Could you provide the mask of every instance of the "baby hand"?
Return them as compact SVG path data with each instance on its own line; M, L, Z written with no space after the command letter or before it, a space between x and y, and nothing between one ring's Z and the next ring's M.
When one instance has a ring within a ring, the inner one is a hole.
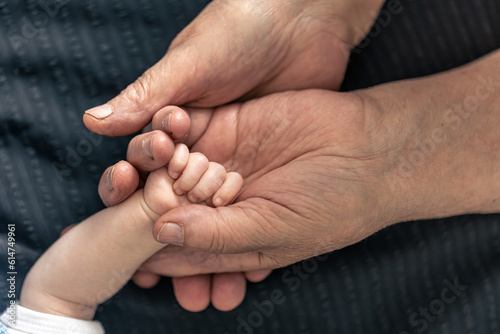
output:
M165 246L156 241L151 231L154 223L161 215L178 206L206 201L217 206L225 205L231 202L241 190L243 180L239 174L227 172L221 165L210 162L201 153L190 153L185 145L179 143L168 166L155 171L149 175L144 188L139 190L127 200L119 205L102 210L84 221L72 229L51 246L34 265L26 278L21 292L20 305L39 312L86 320L92 319L98 305L102 303L118 292L143 262Z

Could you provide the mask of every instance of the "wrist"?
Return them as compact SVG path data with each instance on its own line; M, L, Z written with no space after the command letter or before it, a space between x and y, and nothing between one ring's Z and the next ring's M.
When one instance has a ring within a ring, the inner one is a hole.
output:
M500 181L500 134L497 127L500 122L500 113L496 107L500 102L500 83L500 53L496 53L465 67L431 77L383 85L358 92L364 99L366 105L381 115L377 138L382 138L378 146L390 148L385 150L384 180L383 186L387 195L387 206L392 210L394 222L443 217L471 213L491 213L500 211L500 198L498 188Z
M58 298L43 291L37 288L37 282L32 282L33 280L28 275L22 289L19 305L26 308L37 312L71 318L82 320L93 320L98 305L90 305L80 304Z

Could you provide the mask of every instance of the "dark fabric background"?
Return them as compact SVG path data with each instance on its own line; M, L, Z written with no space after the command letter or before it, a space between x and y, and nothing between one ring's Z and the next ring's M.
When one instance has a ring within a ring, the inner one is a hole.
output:
M0 295L2 308L7 304L6 261L6 225L16 223L18 291L29 268L67 225L80 221L103 207L97 193L98 180L105 167L123 158L129 138L105 138L88 133L81 120L83 111L114 96L163 55L172 39L208 2L203 0L62 0L54 7L55 0L0 0L0 238L1 266ZM174 299L170 281L165 279L154 289L144 291L130 284L98 310L97 316L109 333L402 333L500 333L500 220L498 215L466 216L427 222L411 222L389 228L358 244L333 253L321 261L313 260L297 266L277 270L264 282L250 285L244 303L232 312L222 313L211 308L196 315L182 310ZM500 47L500 2L496 0L401 0L403 11L390 17L390 22L382 29L375 29L352 57L344 85L344 91L395 80L426 75L459 66ZM466 287L452 303L439 304L442 290L455 281ZM284 303L268 306L273 291L283 293ZM436 306L439 317L426 318L418 313Z

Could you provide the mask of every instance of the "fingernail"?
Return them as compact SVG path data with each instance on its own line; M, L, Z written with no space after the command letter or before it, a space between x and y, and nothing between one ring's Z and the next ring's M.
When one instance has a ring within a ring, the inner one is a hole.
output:
M162 122L163 129L170 135L173 135L173 133L171 129L171 119L172 113L169 113L168 115Z
M104 119L108 117L113 113L113 109L111 105L107 104L105 104L88 110L84 113L90 115L99 120L100 120Z
M164 223L157 235L156 238L157 241L164 244L172 244L182 246L184 239L183 229L180 225L173 223Z
M150 159L154 159L153 152L153 141L154 135L150 136L147 137L147 138L143 140L142 147L144 154L150 158Z
M107 176L107 187L110 192L114 190L114 187L112 182L112 178L114 170L116 165L113 165Z
M216 206L222 206L224 204L224 200L220 197L216 197L218 198L214 199L213 204Z

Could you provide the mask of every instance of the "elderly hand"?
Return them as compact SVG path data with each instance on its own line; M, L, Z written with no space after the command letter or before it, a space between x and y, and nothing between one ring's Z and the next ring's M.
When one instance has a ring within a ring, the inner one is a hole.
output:
M497 186L500 181L500 134L497 129L500 119L498 110L500 83L500 51L468 66L432 77L389 84L366 90L343 94L319 90L281 93L240 104L234 104L211 110L189 110L191 117L201 128L186 139L196 151L204 152L209 159L224 164L227 169L240 172L245 180L245 188L235 204L221 208L215 208L192 205L170 211L157 221L153 233L158 240L170 244L145 263L142 269L161 275L184 276L206 273L275 268L352 244L393 223L410 220L442 217L467 213L491 213L500 210L500 197ZM161 128L165 114L159 113L153 121L153 129Z
M117 97L103 106L91 109L84 115L84 122L91 131L107 135L122 135L134 133L150 122L154 114L161 110L166 115L163 128L174 139L182 138L189 128L189 123L184 114L167 105L184 105L214 107L238 99L244 99L290 89L321 88L337 89L343 80L350 49L364 38L375 18L384 0L286 1L282 0L256 1L219 0L211 2L206 8L173 42L166 56ZM173 279L176 294L182 306L192 311L204 309L211 299L216 308L227 310L236 307L244 296L245 283L241 274L214 275L212 284L209 276ZM105 175L118 174L115 188L107 180L108 195L101 196L107 205L118 204L133 192L130 188L137 179L130 179L128 184L120 181L120 171L108 170ZM158 160L164 161L172 152L172 145L167 145L165 152L154 151L156 159L136 160L131 163L144 173L154 170ZM143 286L153 286L158 278L141 272L136 277L136 282ZM263 280L269 272L246 273L246 278L253 281ZM154 140L165 144L168 140L160 134Z
M211 2L197 18L177 36L171 45L165 57L119 95L105 105L87 111L84 121L88 128L97 133L113 136L131 134L140 130L151 121L153 115L167 105L186 105L202 107L215 107L239 99L265 95L270 93L294 89L320 88L337 89L343 80L350 49L356 45L369 30L383 0L352 0L290 1L282 0L260 1L219 0Z

